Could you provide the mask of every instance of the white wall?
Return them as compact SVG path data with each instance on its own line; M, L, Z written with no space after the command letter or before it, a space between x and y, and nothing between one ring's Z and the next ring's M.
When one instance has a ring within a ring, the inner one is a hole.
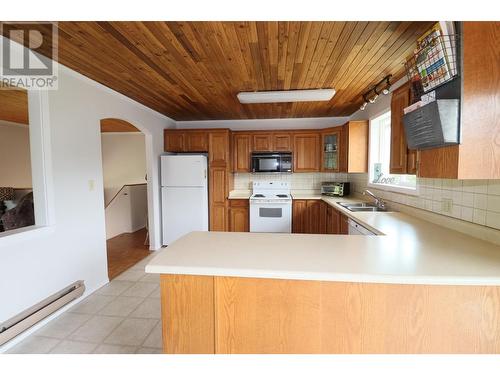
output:
M238 120L218 120L196 121L176 121L176 127L180 129L199 128L228 128L232 130L268 130L291 129L311 129L332 127L342 125L349 120L349 117L326 117L322 118L295 118L273 119Z
M32 188L30 149L29 134L29 127L25 125L0 120L0 186L6 187L25 188Z
M125 186L105 210L106 232L106 240L123 233L132 233L146 226L147 204L147 185L141 185Z
M102 151L103 173L104 195L105 205L108 205L110 201L123 185L145 183L146 168L145 139L144 134L135 132L136 133L102 133L101 137Z
M52 193L48 195L53 219L49 228L0 238L0 295L2 299L0 306L0 321L4 321L78 279L85 280L87 291L91 292L108 281L106 253L100 126L101 118L120 118L132 123L146 135L146 156L149 180L148 189L148 204L151 227L151 248L161 247L160 233L159 155L163 152L163 128L175 126L172 120L122 95L64 67L60 67L58 81L59 89L48 93L47 103L38 116L47 118L46 130L51 145L42 151L50 156L50 182ZM30 121L36 121L30 110ZM21 54L23 50L14 50L15 54ZM0 49L3 41L0 37Z

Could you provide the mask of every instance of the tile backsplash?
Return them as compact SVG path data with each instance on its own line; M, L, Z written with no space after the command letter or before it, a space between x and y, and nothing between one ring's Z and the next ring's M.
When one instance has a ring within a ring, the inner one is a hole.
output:
M417 178L418 195L410 195L382 190L370 187L369 189L390 203L392 202L424 210L500 230L500 180L458 180ZM234 173L234 190L252 190L252 181L290 181L292 191L319 192L322 181L349 181L351 185L351 192L360 193L367 188L368 174L322 173L267 174ZM443 212L443 199L452 199L450 212Z
M409 195L368 187L373 192L389 202L393 202L451 217L500 230L500 180L462 180L440 179L417 178L417 189L418 195ZM368 174L349 174L349 180L351 184L351 189L355 192L360 193L367 188ZM443 211L443 198L452 200L450 212Z
M287 181L291 183L291 191L298 191L300 190L309 191L313 190L318 191L321 189L321 182L326 181L348 181L348 174L342 173L291 173L293 174L285 173L281 174L265 173L254 174L248 173L234 173L234 190L252 190L252 181Z

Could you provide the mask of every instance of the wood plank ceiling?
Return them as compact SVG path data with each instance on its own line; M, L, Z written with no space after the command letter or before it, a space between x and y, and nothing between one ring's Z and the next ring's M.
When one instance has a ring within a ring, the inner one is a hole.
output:
M414 48L416 39L434 22L59 22L59 62L176 120L235 119L343 116L352 114L361 105L361 93L388 74L393 74L396 79L403 75L402 65L405 58ZM235 95L241 91L308 89L313 88L336 88L337 94L328 102L277 103L271 104L240 104Z
M5 121L12 122L20 124L28 124L28 102L27 93L25 90L15 89L0 89L0 120Z

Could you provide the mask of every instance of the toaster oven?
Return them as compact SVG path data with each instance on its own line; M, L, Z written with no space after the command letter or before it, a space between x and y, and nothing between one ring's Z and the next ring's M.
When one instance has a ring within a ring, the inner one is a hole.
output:
M336 196L341 197L349 195L350 191L350 183L348 182L323 182L321 186L321 193L322 195L331 196Z

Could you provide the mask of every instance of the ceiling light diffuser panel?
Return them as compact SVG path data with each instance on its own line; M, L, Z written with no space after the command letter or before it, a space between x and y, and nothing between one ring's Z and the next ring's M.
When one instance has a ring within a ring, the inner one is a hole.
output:
M332 99L335 94L335 89L311 89L309 90L299 90L277 91L246 92L241 92L237 94L238 99L242 104L259 103L269 103L292 102L324 101L328 101Z

